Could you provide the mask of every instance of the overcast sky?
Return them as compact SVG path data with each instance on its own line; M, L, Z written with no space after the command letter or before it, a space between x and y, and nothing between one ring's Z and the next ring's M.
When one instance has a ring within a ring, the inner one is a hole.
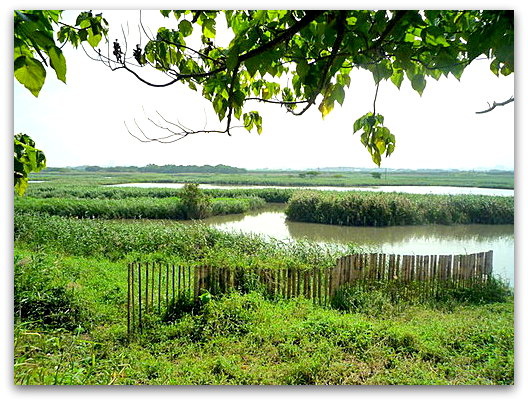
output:
M338 166L375 167L369 155L360 142L359 134L352 135L353 121L371 110L375 88L371 73L357 70L351 74L351 84L342 107L337 104L333 112L323 120L316 106L300 118L293 116L278 106L255 103L252 107L262 112L264 129L261 135L241 129L235 130L231 137L218 133L194 135L173 144L141 143L126 132L125 121L132 129L135 118L148 135L161 135L145 116L155 117L158 110L169 120L178 121L193 129L225 127L216 118L211 106L196 93L179 84L164 88L148 87L123 70L113 72L103 65L88 58L80 48L76 50L64 47L67 60L67 84L59 82L51 70L38 99L15 80L14 89L14 131L28 133L46 153L49 166L101 165L100 166L161 164L224 164L249 168L301 168ZM382 161L382 168L499 168L514 169L514 103L478 116L475 111L485 109L488 102L505 100L514 94L514 76L496 78L489 70L489 61L483 60L469 65L460 82L453 77L429 81L421 98L406 81L400 91L389 81L383 81L380 86L376 109L385 116L385 123L396 135L397 147L392 156ZM123 46L121 27L127 32L129 47L137 44L139 11L107 11L103 12L111 27L110 39L119 38ZM143 13L144 22L155 32L158 26L169 26L173 20L162 18L156 10ZM168 81L164 76L150 76L151 80L159 83ZM75 18L77 11L65 16Z

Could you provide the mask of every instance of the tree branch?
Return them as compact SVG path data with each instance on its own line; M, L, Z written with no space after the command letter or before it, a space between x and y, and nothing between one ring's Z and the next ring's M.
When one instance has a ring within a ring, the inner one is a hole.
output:
M232 117L233 109L233 99L235 83L238 72L240 65L240 60L237 60L236 66L233 69L232 77L230 83L228 95L228 109L227 122L227 126L226 130L228 135L231 136L230 130L230 126Z
M288 41L298 32L319 16L325 12L323 11L306 11L306 15L302 19L298 21L286 30L280 35L276 37L272 40L257 48L245 53L239 57L240 62L245 61L253 57L272 49L279 44L283 42Z
M151 137L147 136L134 117L133 120L136 126L137 130L141 133L142 137L135 134L131 131L126 122L124 122L125 127L129 134L140 142L147 143L156 142L166 144L175 142L181 140L191 134L203 134L218 133L223 134L228 133L229 135L230 130L237 128L246 128L242 125L234 126L227 125L224 130L205 129L199 130L191 130L179 122L175 123L168 120L157 111L155 112L167 123L177 128L177 131L172 129L172 128L158 123L151 118L147 116L147 120L149 121L158 128L169 132L170 134L158 137Z
M246 100L244 101L257 101L267 103L285 105L294 105L298 104L307 103L309 102L309 100L295 101L289 101L273 100L265 99L257 97L249 97L244 99Z
M495 100L491 106L488 102L489 107L488 109L481 111L474 112L477 114L481 114L490 112L498 106L503 106L508 104L514 101L514 97L513 96L508 99L508 100L501 102L495 102Z
M332 50L329 58L326 65L317 90L310 98L307 105L298 113L292 112L291 113L297 116L304 114L314 103L316 98L321 92L324 87L328 81L328 73L337 56L340 47L344 37L346 15L346 11L340 11L336 22L337 30L336 37L332 46Z

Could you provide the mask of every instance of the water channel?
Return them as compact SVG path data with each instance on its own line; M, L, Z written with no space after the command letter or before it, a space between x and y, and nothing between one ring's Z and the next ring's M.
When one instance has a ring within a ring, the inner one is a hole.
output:
M514 225L431 225L376 227L354 227L286 221L283 204L269 204L264 208L244 214L211 217L200 221L224 231L260 234L282 240L308 240L323 243L353 243L373 251L386 253L426 255L439 254L460 254L481 252L494 250L494 274L506 280L513 286L514 282ZM325 190L362 190L385 191L397 191L411 193L459 194L478 194L508 196L513 196L513 190L503 189L416 186L388 186L376 188L317 187L312 189ZM165 187L175 188L182 187L184 184L150 183L124 184L115 186ZM269 188L273 186L223 186L202 184L202 188L210 189L227 188Z

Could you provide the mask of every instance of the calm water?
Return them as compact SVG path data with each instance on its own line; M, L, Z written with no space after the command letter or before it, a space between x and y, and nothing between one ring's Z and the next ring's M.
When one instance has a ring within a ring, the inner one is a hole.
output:
M256 233L284 240L297 240L304 239L324 243L353 243L385 253L426 255L431 254L459 254L480 252L494 250L494 273L509 281L513 286L514 276L514 225L434 225L377 227L352 227L287 221L284 212L284 205L272 204L261 210L245 214L212 217L201 221L222 230L247 233Z
M420 194L474 194L496 196L514 196L514 189L498 189L465 187L439 186L383 186L361 187L347 187L325 186L304 187L282 186L271 186L249 185L245 186L225 185L200 184L201 189L264 189L269 188L322 190L341 191L352 191L356 190L367 191L390 192L398 192ZM124 187L161 188L181 188L185 185L182 183L128 183L124 184L109 185L107 186Z

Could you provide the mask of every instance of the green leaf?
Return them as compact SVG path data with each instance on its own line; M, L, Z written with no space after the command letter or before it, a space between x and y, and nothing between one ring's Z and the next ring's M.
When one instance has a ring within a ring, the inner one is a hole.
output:
M252 57L243 62L247 70L251 77L254 77L255 74L258 70L260 65L260 61L256 57Z
M349 74L344 74L340 73L342 74L338 74L336 78L337 83L343 86L349 87L351 82L351 80Z
M300 79L303 80L306 76L309 70L309 66L307 62L304 60L302 60L298 62L296 68L296 72Z
M330 97L332 96L325 96L325 97L321 103L318 108L321 113L323 118L333 110L334 106L334 100Z
M18 81L23 85L36 97L37 97L45 81L46 75L46 71L41 62L35 59L24 56L21 56L15 60L15 69L14 74Z
M361 129L362 126L361 117L354 122L353 129L353 133L355 133Z
M497 76L499 76L499 66L500 64L498 60L496 59L494 59L490 65L490 70Z
M245 93L239 90L235 90L233 94L233 101L235 105L240 107L244 105L243 104L245 100Z
M66 60L62 52L58 47L54 46L49 50L48 54L50 58L51 66L55 71L58 79L65 83L66 83Z
M502 75L506 76L512 73L513 73L513 69L507 63L502 66L500 71Z
M411 82L412 88L420 94L421 97L426 85L426 81L423 74L417 74L412 78Z
M14 189L17 195L20 196L24 195L24 194L27 189L28 185L28 178L26 177L24 178L17 178L15 181Z
M236 66L238 62L238 56L236 50L237 49L231 49L231 50L228 55L226 61L226 65L228 70L233 70Z
M251 113L244 113L243 116L244 127L250 132L253 126L254 125L253 120Z
M399 89L400 89L402 83L404 78L403 70L399 69L394 71L390 78L393 84Z
M183 19L185 20L180 21L179 25L178 26L179 30L184 37L191 35L193 31L193 27L191 23L187 20Z
M94 48L98 45L102 38L102 35L100 34L94 34L93 30L91 29L92 28L88 29L88 35L87 40L90 45Z
M88 37L88 30L86 29L80 29L78 32L78 36L81 42L82 41L86 41Z
M216 23L214 19L208 18L203 23L202 27L203 35L207 38L215 38L216 34L215 23Z
M46 50L56 45L54 41L51 33L39 31L35 31L31 33L31 40L32 40L37 44L39 48L46 49Z
M332 92L332 97L342 106L344 101L345 95L345 91L342 85L337 84L335 85L334 86Z
M372 72L375 83L377 84L383 79L387 79L392 77L393 73L393 68L391 63L387 60L382 60L382 61L372 66L370 69Z
M259 135L262 134L262 129L263 131L262 124L262 118L256 111L254 118L255 124L257 128L257 132Z

